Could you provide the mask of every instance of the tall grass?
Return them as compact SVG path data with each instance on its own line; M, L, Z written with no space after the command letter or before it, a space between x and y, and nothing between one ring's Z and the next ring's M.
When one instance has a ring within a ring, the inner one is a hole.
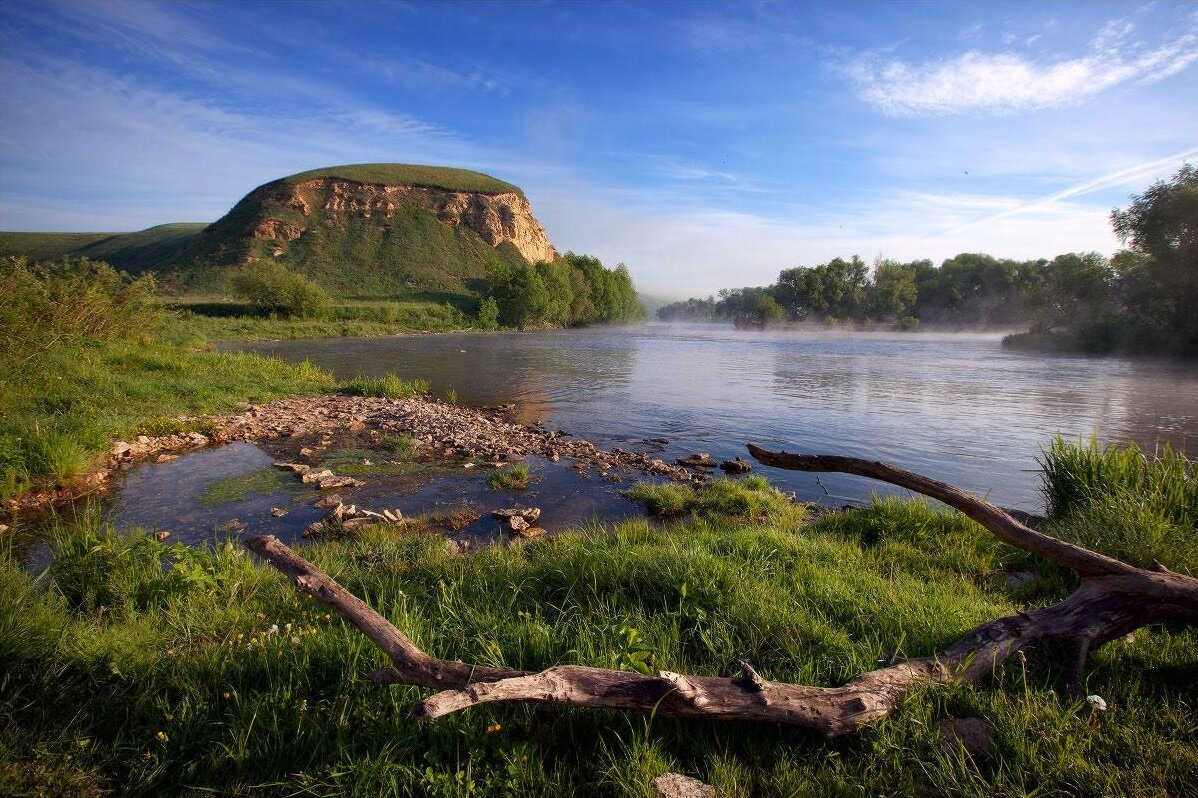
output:
M1093 438L1086 444L1067 442L1058 436L1042 454L1043 486L1054 534L1139 565L1156 560L1175 570L1198 574L1198 466L1167 445L1150 457L1133 444L1101 447Z
M411 380L406 380L394 374L388 374L377 378L359 377L345 382L340 385L340 390L349 395L397 399L408 398L425 394L429 391L430 385L428 381L422 378L415 378Z
M596 711L491 704L424 725L408 720L407 711L425 690L370 685L368 675L386 660L361 634L294 589L283 576L218 543L185 555L139 535L121 536L93 523L58 537L55 562L41 580L0 562L0 793L86 795L108 790L131 795L210 793L227 795L646 796L652 779L668 768L707 780L729 795L1185 795L1198 760L1193 738L1194 663L1198 640L1192 632L1145 630L1096 652L1088 686L1113 706L1101 719L1059 696L1049 655L1002 667L991 682L912 696L890 719L830 744L796 729L750 724L700 723ZM389 528L305 548L304 554L438 656L531 669L563 663L712 674L734 674L737 658L749 659L767 678L835 685L893 655L928 655L980 622L1017 609L1000 578L1006 551L964 518L894 501L805 528L800 507L777 506L762 519L701 518L660 530L638 521L513 548L492 547L469 556L452 555L438 537L401 537ZM983 717L995 727L995 749L976 760L936 740L935 722L946 715Z
M177 416L233 410L241 400L260 401L286 395L327 391L334 385L331 377L308 364L294 365L256 355L200 352L151 339L161 314L149 295L154 285L147 277L132 281L103 264L82 260L31 267L18 258L0 260L6 290L0 293L0 500L33 487L68 484L84 474L115 438L196 429L197 421L180 422Z

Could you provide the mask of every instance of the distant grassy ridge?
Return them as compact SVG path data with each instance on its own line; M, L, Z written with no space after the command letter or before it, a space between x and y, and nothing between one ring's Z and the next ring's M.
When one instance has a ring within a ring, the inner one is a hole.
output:
M32 261L54 260L73 253L77 250L116 237L127 235L124 233L98 232L80 232L74 233L52 232L0 232L0 256L26 256Z
M23 255L33 262L55 260L64 257L87 257L94 260L103 260L116 268L133 273L156 270L174 261L183 250L207 227L208 223L168 223L133 232L93 233L54 233L0 232L0 255Z
M523 192L518 186L479 172L457 168L421 165L389 163L375 163L335 166L306 171L283 178L279 182L293 185L315 179L330 178L375 185L412 185L455 191L490 194L515 193L523 196Z

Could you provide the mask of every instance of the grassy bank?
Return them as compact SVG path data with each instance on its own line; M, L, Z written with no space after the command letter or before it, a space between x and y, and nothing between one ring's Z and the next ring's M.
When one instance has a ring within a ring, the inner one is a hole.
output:
M421 725L406 716L422 689L371 687L366 677L385 660L361 635L231 544L203 550L167 547L137 535L120 537L95 527L61 531L48 573L32 578L8 560L0 565L0 791L15 795L180 794L190 791L231 795L649 796L652 778L670 769L702 778L729 796L770 795L1182 795L1198 767L1194 667L1198 638L1192 631L1146 630L1100 649L1090 664L1087 691L1102 695L1112 708L1102 715L1060 696L1052 651L1030 652L982 684L914 695L890 719L830 744L794 729L752 724L689 723L607 712L495 705ZM1025 559L958 515L939 514L918 503L891 501L812 524L768 488L758 485L702 497L688 521L661 530L639 521L514 548L495 547L467 556L450 554L439 537L405 536L393 528L304 549L305 556L380 609L419 645L442 656L531 669L566 663L713 674L733 673L736 658L748 658L767 678L836 685L892 655L927 655L981 621L1065 595L1069 580L1047 570L1039 585L1008 588L1004 571ZM994 726L994 747L976 759L937 739L936 721L945 716L981 717ZM721 512L752 505L765 523Z
M217 296L164 297L159 300L164 310L162 336L177 342L210 342L222 340L252 340L384 335L425 332L449 332L478 327L476 300L465 295L421 293L384 300L338 300L331 305L325 317L312 319L264 317L253 313L248 304Z
M40 270L9 259L0 273L9 292L0 305L0 498L8 498L29 488L66 485L82 476L115 439L144 434L158 435L195 428L194 422L180 421L177 417L232 410L241 402L328 391L335 385L331 377L313 367L255 355L204 352L161 341L167 323L152 298L153 284L145 279L130 283L102 264L77 262L64 269Z

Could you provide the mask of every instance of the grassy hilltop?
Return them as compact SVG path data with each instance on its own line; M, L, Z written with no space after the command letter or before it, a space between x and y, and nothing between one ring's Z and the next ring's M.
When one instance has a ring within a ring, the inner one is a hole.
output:
M434 210L401 194L388 195L394 206L383 213L375 209L330 210L329 181L354 184L349 197L366 203L384 187L409 187L480 195L484 204L509 193L526 202L521 188L483 173L448 167L383 163L334 166L292 174L253 189L216 223L173 223L130 233L0 233L0 255L25 255L32 262L84 256L135 274L154 271L173 292L208 293L225 291L230 271L244 262L269 259L310 279L335 295L348 298L377 298L424 292L455 295L472 305L489 263L495 262L509 268L529 262L508 240L493 246L465 221L439 217ZM513 215L522 218L519 206Z
M522 190L517 186L479 172L457 168L395 163L376 163L335 166L306 171L283 178L278 182L294 184L316 179L329 178L351 181L366 184L389 185L409 185L443 189L449 191L489 194L514 193L524 196Z

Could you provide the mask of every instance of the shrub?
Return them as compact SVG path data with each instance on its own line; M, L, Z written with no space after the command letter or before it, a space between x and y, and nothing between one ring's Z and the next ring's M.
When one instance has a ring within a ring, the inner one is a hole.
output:
M478 314L479 325L482 329L489 330L494 330L499 328L499 308L496 300L492 297L486 297L481 301Z
M82 340L100 341L130 338L156 325L159 314L151 300L156 286L151 274L134 279L104 263L83 258L64 258L59 261L29 265L24 257L0 257L0 284L5 288L0 294L0 354L20 358L22 363L57 345Z
M323 318L328 316L331 310L329 297L319 285L273 261L257 261L240 267L231 277L232 288L237 295L249 301L256 312L263 315L275 314L291 318Z

